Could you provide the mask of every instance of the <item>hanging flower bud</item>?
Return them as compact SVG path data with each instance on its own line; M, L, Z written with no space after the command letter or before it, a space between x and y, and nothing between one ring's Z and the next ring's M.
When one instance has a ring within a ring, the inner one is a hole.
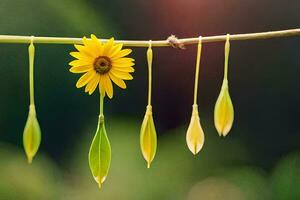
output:
M186 135L186 141L187 145L191 152L195 155L201 150L204 144L204 133L201 126L200 121L199 115L197 102L198 86L199 74L201 58L202 44L202 37L200 36L199 38L197 50L196 68L195 73L194 94L194 101L191 119Z
M33 43L34 37L33 35L31 38L31 42L28 48L29 62L29 81L30 97L30 101L29 112L26 124L24 129L23 136L23 143L24 149L28 159L28 163L31 163L33 158L36 154L39 148L39 147L41 140L41 132L40 127L38 121L36 117L36 113L34 99L34 64L35 48Z
M230 36L228 33L225 45L225 54L224 73L224 77L221 90L219 96L215 105L214 114L214 120L215 126L220 136L226 136L229 132L233 124L234 118L234 110L232 102L229 94L228 83L228 64L230 48Z
M222 85L222 89L221 90L215 106L214 115L214 120L215 126L220 136L226 136L229 132L233 124L234 118L234 110L232 102L229 93L228 85L228 81L224 80Z
M147 162L147 167L150 168L150 165L154 158L156 153L157 143L157 136L153 118L152 111L151 101L152 91L152 62L153 58L152 43L150 39L149 44L149 46L146 55L147 53L148 73L148 104L146 108L146 112L142 123L140 134L140 144L142 153L144 158Z
M150 165L153 160L155 156L157 145L157 138L156 131L153 119L152 112L152 106L150 105L148 105L146 111L141 128L140 135L140 144L142 153L144 158L147 162L147 167L150 168Z
M103 182L104 182L107 176L110 167L111 157L111 149L110 142L109 142L105 128L104 120L104 116L100 115L99 117L97 130L90 147L89 154L89 164L90 168L95 180L98 184L98 185L100 189Z
M186 140L188 147L193 154L196 155L202 148L204 144L204 138L205 140L204 133L201 126L200 121L198 110L198 106L195 104L194 104L190 123L188 128L186 136Z
M35 106L34 105L30 105L29 113L28 116L26 124L24 129L23 136L23 143L24 149L28 159L28 163L31 163L33 158L36 154L38 150L41 140L41 132L39 124L37 119L36 116Z

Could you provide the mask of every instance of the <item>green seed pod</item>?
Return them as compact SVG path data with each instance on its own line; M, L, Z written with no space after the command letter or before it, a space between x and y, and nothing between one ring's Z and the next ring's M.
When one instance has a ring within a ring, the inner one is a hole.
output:
M157 145L157 138L156 131L152 114L152 106L148 104L141 128L140 135L140 145L142 153L144 158L147 162L147 167L150 168L150 165L154 158L156 153Z
M23 143L24 149L28 159L28 163L31 163L33 158L37 152L40 145L41 139L41 132L39 124L37 119L36 116L35 106L34 105L30 105L29 113L26 124L24 129L23 136Z
M103 182L104 182L107 176L110 167L111 157L111 149L110 142L109 142L105 128L104 120L104 116L100 114L99 118L97 130L90 147L89 153L88 158L89 156L89 163L90 169L95 180L98 184L98 185L100 189Z
M201 126L200 121L198 110L198 106L197 105L193 105L193 109L191 119L186 135L186 139L187 145L191 152L195 155L201 150L204 144L204 138L205 140L204 133Z
M226 136L229 132L233 124L234 118L234 110L232 102L229 93L228 84L227 80L224 80L222 86L220 93L215 106L214 113L214 120L215 126L220 136Z

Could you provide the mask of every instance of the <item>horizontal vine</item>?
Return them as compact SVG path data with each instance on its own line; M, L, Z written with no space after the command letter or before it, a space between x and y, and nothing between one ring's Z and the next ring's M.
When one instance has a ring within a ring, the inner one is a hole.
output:
M266 39L282 37L300 36L300 28L298 29L292 29L276 31L263 32L255 33L237 34L233 34L229 37L231 41L238 40L247 40ZM170 46L182 48L187 45L198 44L199 39L198 37L192 38L188 38L178 39L174 36L170 36L167 40L160 40L152 41L152 47L170 47ZM47 44L82 44L82 38L55 37L44 37L34 36L34 43ZM32 36L0 35L0 43L23 43L30 44L32 40ZM149 47L149 40L116 40L115 43L121 43L125 46L132 47ZM211 36L202 37L202 43L221 42L226 40L227 34L223 35ZM106 39L99 39L102 41L109 41Z

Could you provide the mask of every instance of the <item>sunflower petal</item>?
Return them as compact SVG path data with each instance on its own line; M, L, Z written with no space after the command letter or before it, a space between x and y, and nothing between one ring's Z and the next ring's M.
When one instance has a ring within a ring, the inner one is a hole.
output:
M126 89L126 85L124 81L123 80L118 78L111 73L109 73L109 75L112 81L118 86L123 89Z
M123 46L122 42L121 44L118 44L114 45L109 53L110 55L110 57L115 57L113 56L117 55L117 52L118 54L121 50Z
M120 51L114 56L112 56L112 60L118 59L126 56L130 54L132 51L131 49L124 49Z
M69 65L74 67L86 65L91 65L92 63L92 61L82 60L74 60L70 62Z
M103 77L105 82L105 86L106 92L109 98L112 98L113 96L113 88L112 83L108 75L104 75Z
M111 69L111 73L117 77L124 80L132 80L133 79L132 75L128 74L130 73L125 72L117 71L113 69Z
M100 76L99 81L99 88L100 94L105 96L105 84L103 76Z
M125 67L131 67L135 65L136 64L132 62L124 63L120 63L112 62L112 65L115 67L120 67L118 68Z
M87 60L87 61L91 59L90 56L88 56L79 52L71 52L70 55L77 59L83 60Z
M113 37L107 41L104 45L103 47L103 51L102 54L106 56L110 56L109 53L111 50L114 44L114 38Z
M81 78L77 81L76 86L78 88L80 88L87 84L96 74L97 73L93 70L90 71L81 76Z
M84 45L76 44L74 44L74 47L79 51L83 50L85 47Z
M125 72L133 72L136 70L132 67L114 67L114 70Z
M98 54L98 50L96 46L92 40L93 39L89 39L85 37L83 37L83 42L85 46L88 50L88 51L93 52L97 52Z
M90 44L88 39L84 36L82 40L85 47L88 48L89 44Z
M134 62L134 59L132 58L121 58L114 60L113 63L116 64L128 64Z
M87 49L84 45L80 45L76 44L74 46L80 53L84 54L89 57L92 58L96 57L95 53L93 52L95 51L89 51L89 49Z
M85 88L85 92L89 92L95 83L95 82L98 83L99 83L99 76L98 75L94 75L92 79L88 82Z
M101 41L93 34L91 34L91 39L93 43L95 50L96 48L97 55L99 55L103 54L103 45Z
M97 75L95 76L97 77L92 80L93 81L89 89L89 95L90 95L94 92L97 87L99 83L99 76Z
M93 69L94 68L90 65L85 65L81 66L78 66L70 68L69 71L73 73L82 73L87 72Z
M93 42L100 45L101 47L102 43L94 34L91 34L91 38Z

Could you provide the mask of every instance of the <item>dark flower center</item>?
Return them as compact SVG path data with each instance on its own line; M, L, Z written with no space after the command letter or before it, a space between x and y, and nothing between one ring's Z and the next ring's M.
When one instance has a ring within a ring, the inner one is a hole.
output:
M106 56L99 56L99 57L95 59L94 64L94 68L96 72L100 74L104 74L108 72L111 68L112 67L110 58Z

